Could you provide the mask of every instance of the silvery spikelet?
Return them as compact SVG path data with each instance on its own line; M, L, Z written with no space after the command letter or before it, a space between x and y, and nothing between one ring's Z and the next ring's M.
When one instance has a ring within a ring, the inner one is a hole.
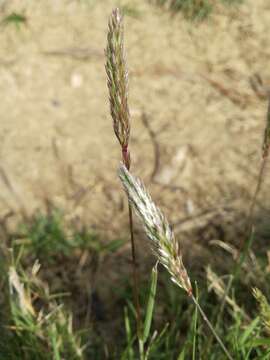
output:
M132 176L125 166L121 165L119 169L119 176L131 203L137 214L141 219L148 237L151 241L153 250L158 259L169 272L171 276L172 281L185 290L190 295L192 295L192 289L189 277L183 263L179 244L176 240L173 232L167 220L161 212L156 206L140 180Z

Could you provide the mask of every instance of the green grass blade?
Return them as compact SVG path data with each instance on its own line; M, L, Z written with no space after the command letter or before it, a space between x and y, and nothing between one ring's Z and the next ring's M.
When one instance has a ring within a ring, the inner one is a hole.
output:
M193 328L192 345L192 360L196 360L196 349L197 331L198 314L198 310L196 306L195 309L193 323ZM195 284L196 292L196 297L198 301L198 291L197 284Z
M118 250L118 249L122 247L125 242L124 240L120 239L116 239L111 241L102 248L102 250L105 250L107 252L114 252Z
M185 348L184 348L179 355L177 359L178 360L185 360Z
M270 348L270 338L256 338L258 339L254 339L249 342L248 343L249 346L255 347L264 346L269 346Z
M131 360L134 358L134 352L133 354L132 344L133 342L131 329L130 322L128 314L128 310L125 306L124 313L125 327L127 339L127 349L128 359Z
M241 347L244 346L244 345L249 337L251 336L253 332L256 328L260 321L260 318L258 317L256 317L249 325L242 334L239 340L239 344Z
M233 274L233 276L236 280L237 279L240 273L242 266L246 259L248 255L249 250L251 249L254 240L255 232L254 234L254 229L252 229L249 237L245 244L242 252L241 253L237 263L236 264Z
M148 338L150 331L153 315L153 314L155 299L157 284L158 271L157 270L157 264L153 267L151 277L151 282L148 300L146 314L144 325L143 338L143 342L146 342Z

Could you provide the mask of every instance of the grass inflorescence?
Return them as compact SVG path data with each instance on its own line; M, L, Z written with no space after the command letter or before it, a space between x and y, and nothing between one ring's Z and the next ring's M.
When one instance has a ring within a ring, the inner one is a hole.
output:
M45 214L40 212L30 217L24 217L24 222L13 231L7 231L3 221L1 225L0 268L0 320L1 326L0 349L0 359L11 360L104 360L108 359L135 360L216 360L233 359L237 360L270 359L270 287L269 254L252 252L252 246L256 240L253 216L258 194L264 179L270 144L270 107L268 111L261 154L262 159L258 181L247 219L242 245L237 249L224 243L220 247L224 250L229 250L233 257L213 251L213 257L224 263L227 274L219 275L219 269L204 263L199 264L200 269L206 268L198 274L184 256L182 244L174 233L173 229L140 180L132 175L130 149L131 119L128 102L128 72L125 58L123 17L119 9L115 9L110 16L105 54L111 117L115 135L120 145L122 163L119 169L119 174L128 202L128 213L132 260L133 280L130 279L128 266L124 266L124 273L119 273L118 264L126 258L126 242L118 239L110 241L88 228L68 223L63 219L64 212L54 209ZM136 250L141 247L145 236L139 236L135 248L132 209L139 217L146 233L152 254L151 266L146 255L140 284L138 280L138 262ZM211 1L173 0L167 3L175 10L189 9L191 15L200 8L204 8ZM117 258L117 264L114 268L111 260ZM158 3L165 5L165 0ZM148 165L139 163L140 167Z

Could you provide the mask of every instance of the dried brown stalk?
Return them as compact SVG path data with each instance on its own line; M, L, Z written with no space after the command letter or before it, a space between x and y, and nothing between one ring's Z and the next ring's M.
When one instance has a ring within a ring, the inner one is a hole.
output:
M143 112L142 115L142 122L149 135L150 139L152 143L154 154L154 164L153 169L151 175L151 181L155 181L155 178L159 170L160 166L160 151L159 144L157 140L156 135L151 126L149 122L148 116L147 116L145 112Z

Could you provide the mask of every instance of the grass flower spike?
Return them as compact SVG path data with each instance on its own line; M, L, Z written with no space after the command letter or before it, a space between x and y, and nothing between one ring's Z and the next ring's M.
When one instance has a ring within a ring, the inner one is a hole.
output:
M220 338L201 307L198 301L193 294L190 280L183 263L179 244L176 240L173 232L166 218L156 206L140 180L133 177L125 166L121 164L119 171L119 175L130 202L134 208L137 214L141 219L148 237L152 243L152 248L160 263L167 269L171 276L171 280L181 288L185 290L188 295L192 300L204 320L226 355L228 359L233 360L233 359Z
M128 104L128 73L125 58L123 40L124 33L123 30L123 19L119 9L117 8L113 10L113 11L108 23L107 47L105 51L106 59L106 63L105 67L107 75L107 82L109 93L111 115L113 120L113 126L115 134L122 148L123 160L128 169L130 164L128 148L130 129L130 116Z
M137 214L138 214L142 221L148 237L151 241L154 252L163 266L169 271L172 281L185 290L190 296L192 293L192 289L189 277L183 263L179 244L175 238L174 234L167 220L161 212L156 206L140 180L133 177L129 172L124 165L120 165L119 175L125 190Z

